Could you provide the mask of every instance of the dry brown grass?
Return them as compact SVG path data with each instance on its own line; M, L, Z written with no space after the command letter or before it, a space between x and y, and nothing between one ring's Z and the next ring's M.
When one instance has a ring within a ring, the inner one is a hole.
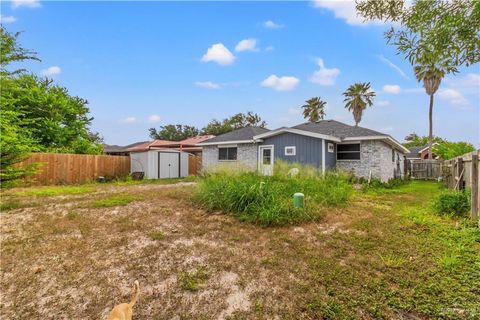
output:
M114 305L128 300L133 280L139 280L142 293L133 313L135 319L273 319L295 319L342 318L346 315L353 318L422 318L435 317L423 308L411 309L411 305L392 305L392 300L377 298L388 293L396 297L410 299L406 287L425 281L419 272L427 265L434 269L435 259L414 243L399 250L395 246L406 245L402 237L413 237L411 230L402 230L404 218L398 212L398 204L407 205L409 201L416 205L417 198L408 193L389 196L357 195L349 207L331 210L322 222L279 228L266 228L240 223L227 215L207 214L191 203L190 196L193 186L134 185L102 188L87 194L36 198L34 207L19 207L1 215L1 297L0 312L5 319L103 319ZM111 207L97 207L93 204L100 199L110 198L113 194L128 194L134 201ZM22 204L31 198L10 194ZM345 300L356 301L356 305L342 306ZM398 275L410 284L398 283ZM466 295L461 297L468 302L473 297ZM397 243L387 243L392 238ZM426 237L420 230L419 237Z

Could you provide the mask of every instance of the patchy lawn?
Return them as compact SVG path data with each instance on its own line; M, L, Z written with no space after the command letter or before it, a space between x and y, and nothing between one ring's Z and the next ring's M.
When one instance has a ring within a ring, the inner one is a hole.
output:
M415 182L397 189L380 192L356 193L347 207L328 210L321 221L286 227L264 228L241 222L230 216L206 213L193 204L191 198L194 184L169 185L161 184L125 184L75 189L71 192L46 193L37 188L7 191L2 196L1 235L1 273L0 312L5 319L41 318L46 319L70 318L81 319L104 318L115 304L129 300L133 280L140 280L141 296L134 310L134 319L322 319L429 319L443 318L476 319L480 316L480 232L469 222L434 216L429 208L429 202L439 191L438 184Z

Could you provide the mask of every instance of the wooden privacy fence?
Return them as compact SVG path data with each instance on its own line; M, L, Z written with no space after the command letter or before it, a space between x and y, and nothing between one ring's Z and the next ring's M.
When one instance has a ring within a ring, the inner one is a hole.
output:
M189 156L189 175L198 175L201 170L202 166L202 156L199 156L191 154Z
M130 170L130 156L124 156L94 155L70 154L43 153L34 153L26 160L18 164L19 167L27 166L34 163L38 163L39 167L36 174L25 179L25 183L40 185L63 184L77 184L95 180L100 176L111 178L117 178L129 176Z
M409 160L408 163L407 168L409 172L412 179L421 179L425 180L436 179L442 177L443 171L442 173L443 160Z
M479 183L480 177L479 162L480 150L478 150L473 152L444 162L443 173L446 185L451 189L460 190L467 188L471 189L471 214L474 219L479 219L479 210L480 196Z

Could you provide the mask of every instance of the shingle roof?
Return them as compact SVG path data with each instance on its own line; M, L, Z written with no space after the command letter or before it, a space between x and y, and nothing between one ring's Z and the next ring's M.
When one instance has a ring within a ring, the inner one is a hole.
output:
M260 134L270 131L269 129L259 127L251 126L241 128L215 137L202 142L205 143L225 142L232 141L240 141L253 140L253 137Z
M429 145L422 145L424 146L414 147L408 148L410 152L411 153L407 154L407 158L417 158L421 155L419 155L420 151L427 147Z
M291 128L327 135L331 135L340 138L360 137L373 136L388 136L388 135L369 129L361 127L351 126L338 121L332 120L322 120L318 122L310 122L304 123Z

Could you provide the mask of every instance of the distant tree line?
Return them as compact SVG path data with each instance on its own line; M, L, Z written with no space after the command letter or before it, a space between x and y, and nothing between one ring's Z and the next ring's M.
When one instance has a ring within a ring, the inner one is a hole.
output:
M446 160L450 159L466 154L475 150L475 147L471 144L467 142L452 142L436 136L433 136L432 139L433 143L437 143L433 145L433 153L441 158ZM423 147L429 145L429 136L420 136L415 133L411 133L405 137L405 141L406 141L403 145L408 148L417 147Z
M199 129L193 126L180 124L170 124L162 126L158 129L154 128L149 128L150 137L153 139L157 139L174 141L178 141L199 135L219 135L241 128L249 126L256 126L265 128L267 124L261 118L258 114L249 111L246 113L238 113L222 120L212 119L207 125L201 129Z

